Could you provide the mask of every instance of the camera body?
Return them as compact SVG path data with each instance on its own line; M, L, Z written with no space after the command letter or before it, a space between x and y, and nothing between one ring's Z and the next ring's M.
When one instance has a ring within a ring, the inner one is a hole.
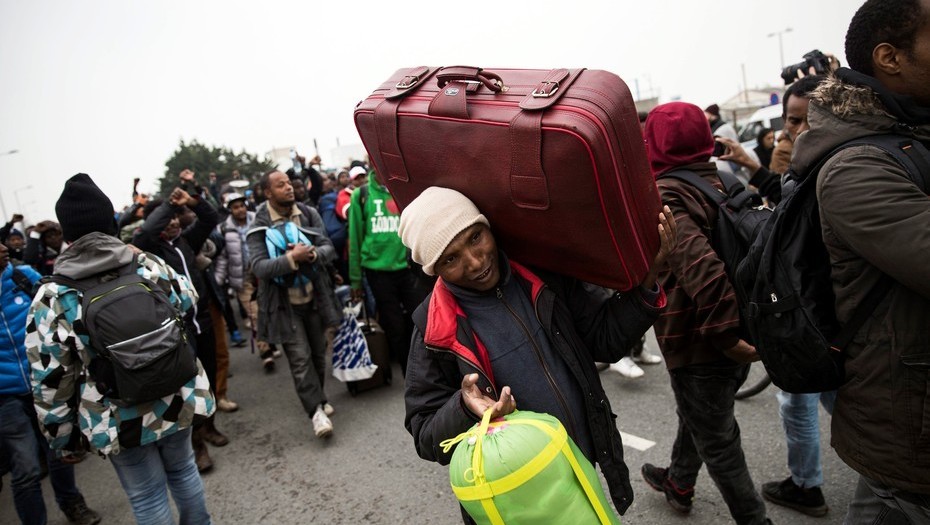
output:
M798 70L803 71L806 75L812 67L816 74L824 74L830 72L830 58L819 50L815 49L803 55L803 60L798 63L790 65L784 68L781 74L781 77L787 85L792 83L798 79Z

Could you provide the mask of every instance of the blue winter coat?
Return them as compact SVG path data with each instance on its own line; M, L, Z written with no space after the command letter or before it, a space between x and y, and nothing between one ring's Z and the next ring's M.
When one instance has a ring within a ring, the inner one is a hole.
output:
M0 395L23 395L31 392L30 371L24 343L26 321L31 302L31 295L21 290L13 280L13 270L14 266L11 262L4 268L0 282ZM27 264L15 267L35 284L42 276Z

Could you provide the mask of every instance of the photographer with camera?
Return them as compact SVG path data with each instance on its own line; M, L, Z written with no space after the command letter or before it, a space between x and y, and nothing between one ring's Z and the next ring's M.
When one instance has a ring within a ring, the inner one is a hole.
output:
M807 120L807 110L810 94L816 86L828 74L840 67L839 61L831 54L815 50L806 54L803 61L785 68L782 72L782 77L789 86L783 96L783 117L785 124L784 128L779 136L768 168L774 173L783 174L787 172L791 159L794 141L800 133L808 129ZM789 107L790 97L801 97L794 100ZM816 80L810 80L812 76Z
M788 467L791 475L784 480L764 483L761 491L764 498L773 503L788 507L811 516L824 516L829 510L822 493L823 477L820 450L818 404L822 403L827 411L832 414L836 391L807 394L794 394L778 391L779 410L785 431L788 451ZM791 144L803 133L809 129L808 111L812 94L827 78L822 75L807 76L794 65L795 73L801 75L800 79L789 87L783 98L785 122L783 142ZM753 173L749 183L773 204L778 204L782 195L781 178L776 171L767 169L749 155L747 151L737 142L726 138L716 138L717 142L726 146L726 152L719 158L742 165Z
M803 55L801 62L787 66L782 71L781 76L786 86L790 85L801 78L811 75L825 75L834 71L840 67L839 61L833 54L820 52L822 51L815 49Z

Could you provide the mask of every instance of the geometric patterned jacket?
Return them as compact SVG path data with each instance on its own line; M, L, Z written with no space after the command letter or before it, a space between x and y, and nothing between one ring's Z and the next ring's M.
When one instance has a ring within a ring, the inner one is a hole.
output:
M206 375L198 359L198 374L173 395L127 407L117 406L99 392L93 379L84 367L95 355L86 335L78 334L74 328L75 321L81 318L81 300L79 291L56 283L45 283L36 293L27 319L25 344L32 372L33 397L40 425L52 448L60 456L83 450L92 450L103 456L119 453L121 449L146 445L191 426L194 420L212 415L215 409L214 400ZM56 261L56 272L77 279L118 268L131 260L132 250L116 238L98 232L83 237L67 248ZM182 314L197 302L197 293L185 276L177 274L158 257L140 252L138 274L168 291L172 303Z

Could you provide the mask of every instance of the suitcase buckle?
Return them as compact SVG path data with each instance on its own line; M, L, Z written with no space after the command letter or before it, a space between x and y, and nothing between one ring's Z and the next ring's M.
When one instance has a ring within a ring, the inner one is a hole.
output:
M401 81L396 84L395 88L400 89L408 89L416 85L420 80L419 75L409 75L404 77Z
M555 81L543 81L531 94L532 97L537 98L546 98L550 97L556 93L560 87L559 82Z

